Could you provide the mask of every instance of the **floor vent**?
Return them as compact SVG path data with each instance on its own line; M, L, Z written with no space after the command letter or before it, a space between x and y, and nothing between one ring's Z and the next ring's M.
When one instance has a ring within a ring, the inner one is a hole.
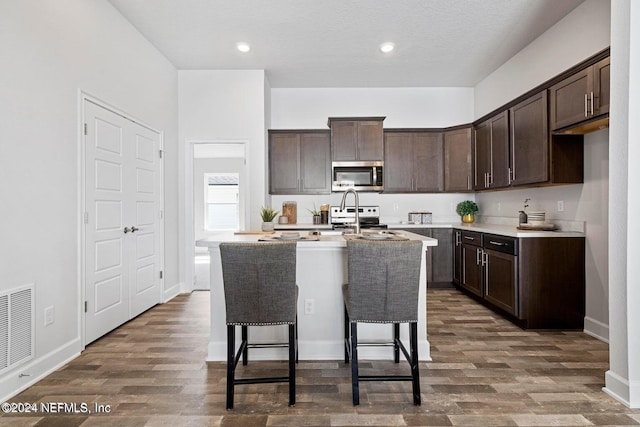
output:
M0 374L17 365L33 358L34 338L34 322L33 285L29 285L0 293Z

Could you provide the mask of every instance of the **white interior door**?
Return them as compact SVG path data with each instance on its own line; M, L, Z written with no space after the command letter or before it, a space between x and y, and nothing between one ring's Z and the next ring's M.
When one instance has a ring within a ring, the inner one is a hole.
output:
M85 345L91 342L154 305L160 302L160 278L161 258L159 233L160 185L159 134L89 101L84 101L85 120L84 197L84 246L85 322Z

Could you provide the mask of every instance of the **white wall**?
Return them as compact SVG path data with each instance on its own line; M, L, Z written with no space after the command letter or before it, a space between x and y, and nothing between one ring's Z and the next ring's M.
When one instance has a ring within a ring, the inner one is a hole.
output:
M470 123L473 119L473 88L375 88L281 89L272 89L271 113L272 111L271 129L328 129L326 120L330 117L371 116L386 116L383 124L385 128L438 128ZM460 220L455 213L455 206L460 200L473 199L473 195L443 194L395 195L371 193L361 193L360 204L380 205L382 218L386 223L406 220L408 211L431 211L434 215L434 221L439 222L455 221ZM298 223L311 223L311 215L308 211L315 203L317 208L324 203L335 205L340 203L341 193L321 196L271 196L271 206L280 210L284 201L297 201ZM348 203L354 203L349 198Z
M616 0L612 2L611 25L611 57L610 158L613 165L611 169L611 193L609 205L611 220L609 241L610 261L610 318L611 326L610 349L610 368L605 377L606 384L605 391L634 408L640 408L640 335L637 330L640 320L640 288L638 282L640 275L640 265L638 261L640 228L637 217L640 206L640 193L637 187L640 180L640 169L636 166L640 161L640 149L637 143L640 139L640 125L637 120L640 115L640 4L634 0Z
M0 4L0 121L0 201L0 278L0 291L35 282L35 361L0 377L0 400L21 389L81 350L79 253L80 207L79 143L80 115L79 91L83 90L164 132L165 160L165 286L177 283L177 188L176 184L177 100L176 69L105 0L3 0ZM55 306L55 323L44 328L43 310L50 305ZM18 378L19 372L32 375Z
M545 188L479 193L476 198L482 214L511 217L516 217L525 198L533 198L529 210L540 209L546 211L549 218L582 221L586 221L587 246L586 263L586 307L585 330L607 341L609 320L608 305L608 248L606 244L608 233L608 151L609 137L608 130L602 130L585 136L585 184ZM606 0L587 0L537 39L477 85L475 98L476 106L475 116L478 118L609 46L610 42L610 2ZM557 212L557 203L564 200L565 212ZM497 210L499 202L502 210Z
M609 46L610 42L610 0L587 0L482 81L475 88L475 118L479 118L530 90Z
M271 92L271 129L327 129L327 117L374 116L385 116L384 128L433 127L447 127L471 122L473 118L473 88L328 88L288 89L274 88Z

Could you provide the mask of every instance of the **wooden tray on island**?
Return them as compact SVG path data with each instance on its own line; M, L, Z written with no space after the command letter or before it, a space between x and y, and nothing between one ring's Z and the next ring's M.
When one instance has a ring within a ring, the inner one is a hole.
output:
M520 224L517 228L519 230L523 230L544 231L553 231L557 229L557 228L555 224L534 224L522 223L524 224Z

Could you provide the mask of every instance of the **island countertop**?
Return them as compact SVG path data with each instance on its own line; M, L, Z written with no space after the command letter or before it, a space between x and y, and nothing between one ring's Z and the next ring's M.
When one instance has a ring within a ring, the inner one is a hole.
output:
M222 232L212 235L208 238L196 241L196 246L205 247L216 247L222 242L256 242L262 240L278 240L283 234L295 232L293 231L277 231L271 234L266 233L262 234L257 232L253 233L244 233ZM345 248L349 237L345 238L339 231L325 230L320 230L320 235L312 235L307 231L298 231L301 239L296 241L299 248L311 248L315 247L320 248ZM422 241L424 247L431 246L437 246L437 240L432 238L421 235L404 230L400 231L390 231L391 236L396 235L404 237L411 240L418 240Z
M298 347L300 360L341 360L344 356L344 339L342 285L348 280L347 261L347 241L340 233L327 230L325 235L309 236L312 240L307 239L297 240L296 279L299 288L298 303ZM226 316L219 244L223 242L255 242L266 239L275 239L281 236L281 232L270 234L235 234L231 232L221 232L196 242L197 246L208 248L210 257L210 336L207 361L226 361ZM438 243L436 239L405 231L395 231L396 235L423 242L418 299L418 341L419 361L431 361L429 344L427 337L426 295L426 251ZM253 343L286 342L286 328L276 326L266 327L251 328L250 334ZM365 340L391 340L392 328L387 324L365 324L359 325L358 335ZM392 359L392 354L387 347L369 347L359 349L362 359ZM287 359L286 349L271 348L252 351L251 359ZM401 327L401 338L408 341L408 328ZM300 236L308 236L307 232L300 231Z

